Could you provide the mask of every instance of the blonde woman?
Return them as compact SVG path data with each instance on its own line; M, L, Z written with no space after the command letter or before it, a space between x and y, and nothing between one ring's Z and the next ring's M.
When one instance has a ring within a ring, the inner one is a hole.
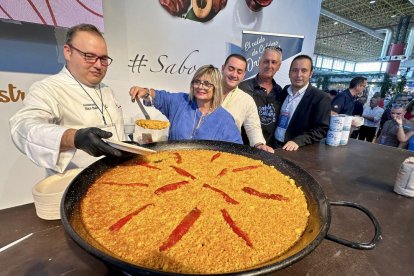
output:
M223 98L221 79L221 73L217 68L211 65L206 65L201 67L195 72L190 85L190 93L172 93L165 91L145 88L134 86L130 89L129 93L133 102L137 98L152 96L154 107L161 111L170 121L169 140L190 140L194 139L201 140L214 140L231 142L241 144L242 140L240 132L231 114L226 111L221 105Z

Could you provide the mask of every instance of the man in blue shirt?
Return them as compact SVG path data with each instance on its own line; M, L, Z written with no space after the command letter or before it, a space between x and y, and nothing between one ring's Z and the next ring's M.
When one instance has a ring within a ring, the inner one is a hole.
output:
M332 100L331 105L331 115L344 114L352 116L353 113L355 97L361 95L364 91L367 85L367 78L359 76L352 79L350 83L349 88L344 91L340 93Z

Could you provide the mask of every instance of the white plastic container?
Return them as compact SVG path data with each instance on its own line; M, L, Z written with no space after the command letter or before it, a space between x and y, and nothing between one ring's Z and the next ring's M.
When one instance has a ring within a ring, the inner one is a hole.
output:
M350 134L350 130L344 130L341 132L340 145L347 145L349 138Z
M342 133L342 131L333 131L329 130L327 134L326 140L326 144L332 146L339 146L340 144L341 137Z
M352 122L353 118L352 116L344 115L346 114L342 114L340 115L344 118L343 125L343 130L346 131L350 131L351 129Z
M344 117L341 115L332 115L330 119L329 130L335 132L344 130L343 129L344 121Z
M405 159L401 165L397 175L394 187L394 191L395 193L409 197L414 197L414 157L409 157Z

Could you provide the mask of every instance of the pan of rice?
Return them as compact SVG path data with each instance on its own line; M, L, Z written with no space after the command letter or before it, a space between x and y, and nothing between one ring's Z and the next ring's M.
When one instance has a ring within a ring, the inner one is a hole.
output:
M329 202L317 181L297 165L276 155L243 145L213 141L171 141L145 145L158 152L147 156L129 156L117 159L106 157L95 162L80 173L68 187L62 200L61 209L62 222L67 233L80 247L104 262L112 269L130 274L187 275L207 274L216 275L254 275L265 274L282 269L301 259L314 250L325 238L356 249L373 249L380 238L381 230L378 221L370 211L358 204L347 202ZM331 218L329 205L340 205L355 208L365 213L373 223L375 232L371 241L364 243L350 241L328 234Z

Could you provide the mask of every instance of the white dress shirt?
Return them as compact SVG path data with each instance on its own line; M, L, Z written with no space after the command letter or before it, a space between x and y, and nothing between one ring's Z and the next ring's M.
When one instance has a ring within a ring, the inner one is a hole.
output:
M364 125L370 127L379 127L382 115L383 115L384 109L378 106L372 108L369 106L364 108L363 115L364 116L374 117L374 121L371 121L365 118L364 121Z
M264 138L261 127L260 119L258 113L257 107L252 97L237 87L229 92L226 97L221 106L226 109L233 117L239 129L241 130L241 126L243 125L246 131L249 141L250 147L261 143L266 145L266 141Z
M298 91L297 91L295 95L294 96L292 90L291 86L288 87L287 92L288 94L283 103L279 117L278 125L275 132L275 137L277 141L284 142L285 138L286 129L287 129L290 123L292 117L297 107L302 99L305 92L308 87L309 83ZM284 127L280 125L280 120L283 115L287 115L287 123Z

